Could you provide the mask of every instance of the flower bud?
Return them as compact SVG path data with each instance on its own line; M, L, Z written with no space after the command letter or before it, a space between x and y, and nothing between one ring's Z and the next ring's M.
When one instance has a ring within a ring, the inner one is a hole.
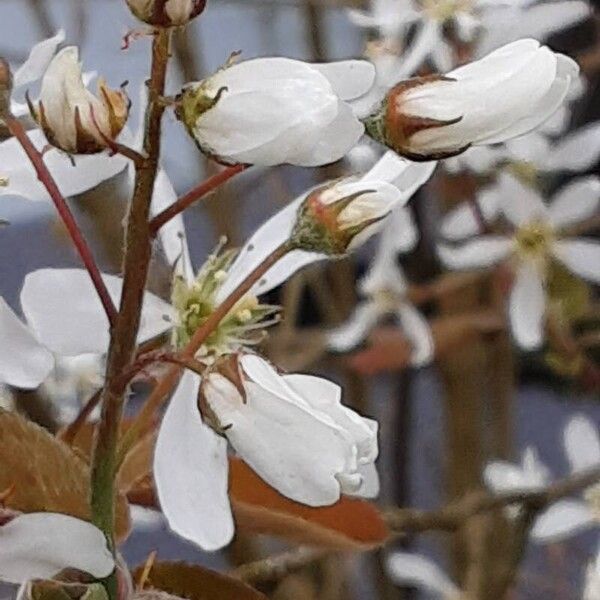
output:
M183 26L201 13L204 9L206 4L206 0L127 0L127 3L132 13L140 20L150 25L160 27Z
M330 255L342 255L364 243L369 237L377 232L385 218L400 199L400 191L394 186L384 181L353 181L347 179L324 185L309 193L300 207L295 225L289 241L295 248Z
M458 68L444 76L436 75L414 78L400 83L391 89L377 111L364 120L367 132L370 136L403 156L417 161L440 159L460 154L472 145L495 144L527 133L547 120L561 105L578 74L578 66L568 57L555 53L531 39L524 39L502 47L480 60Z
M230 64L202 82L194 82L185 87L180 96L177 114L202 151L224 163L245 163L269 166L286 163L304 166L316 166L333 162L343 157L363 134L364 128L346 101L356 98L367 92L374 80L374 67L366 61L344 61L335 63L311 64L285 58L268 57Z
M127 121L129 109L129 101L127 95L121 90L110 90L103 79L98 80L98 98L87 90L83 82L81 66L78 60L78 48L68 46L56 55L47 70L42 81L41 94L36 106L29 100L30 111L51 144L69 153L80 154L91 154L104 151L119 134Z

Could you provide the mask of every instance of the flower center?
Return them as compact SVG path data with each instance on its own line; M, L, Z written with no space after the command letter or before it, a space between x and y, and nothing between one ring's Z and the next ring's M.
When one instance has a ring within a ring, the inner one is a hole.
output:
M516 237L517 252L525 259L539 258L543 258L547 256L553 237L552 231L546 224L537 222L529 224L522 227L517 230Z
M425 13L427 13L429 17L443 23L455 17L457 13L464 12L471 12L473 8L473 0L422 0L422 7Z
M188 344L198 329L202 326L217 307L217 293L227 277L227 271L235 255L235 252L213 253L198 273L196 279L190 283L178 276L175 280L172 293L172 303L178 314L178 319L173 331L173 343L178 349ZM277 313L280 307L269 305L261 305L255 296L245 295L222 320L216 330L209 336L200 352L201 357L220 355L237 350L241 347L260 343L264 338L264 328L278 321ZM269 320L263 321L267 316L273 317Z
M388 289L381 289L376 291L373 295L373 299L378 307L383 312L391 312L395 310L399 304L399 300L396 294Z
M584 497L590 508L596 520L600 521L600 484L597 484L587 489L584 493Z
M538 182L538 171L533 163L526 161L513 161L508 163L507 168L513 175L529 187L533 187L535 188Z

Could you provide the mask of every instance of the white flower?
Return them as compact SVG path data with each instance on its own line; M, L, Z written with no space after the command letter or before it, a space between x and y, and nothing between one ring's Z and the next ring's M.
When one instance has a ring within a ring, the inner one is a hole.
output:
M52 60L43 78L39 100L36 107L32 106L32 113L51 144L69 153L87 154L100 152L107 147L107 139L111 140L117 137L126 123L129 110L129 101L124 92L109 89L101 78L98 84L98 98L86 89L76 47L67 47L60 51Z
M444 71L452 67L452 50L446 39L445 30L449 25L461 41L475 42L474 56L480 57L499 47L522 37L544 39L554 31L564 28L589 16L590 10L586 3L578 1L542 2L535 6L528 0L372 0L370 12L349 9L349 17L356 25L377 30L380 37L386 40L403 38L408 25L418 23L419 27L405 54L405 63L410 65L407 75L411 74L429 58L437 69Z
M67 515L52 513L28 513L9 517L7 521L2 520L0 526L0 581L11 583L20 584L32 579L48 579L68 568L80 570L98 578L106 577L114 570L115 563L104 535L99 529L89 523Z
M434 598L442 600L460 600L463 596L461 591L438 565L428 558L422 555L405 552L394 552L388 558L386 564L388 574L394 583L400 586L417 587L431 594Z
M593 486L583 495L588 501L573 499L565 499L555 502L538 516L531 530L531 536L534 541L541 543L560 541L594 525L599 516L598 486ZM546 466L540 462L534 449L529 448L524 452L522 465L518 466L502 461L488 463L484 472L484 479L488 487L494 491L501 493L528 491L542 491L550 484L550 473ZM600 440L597 427L594 423L582 414L575 414L567 423L563 432L563 444L570 467L571 474L581 473L600 466Z
M281 375L266 361L256 355L246 354L239 359L239 382L233 382L216 370L209 371L202 381L201 395L208 414L216 421L215 427L226 437L238 455L269 484L286 496L296 501L313 506L329 505L337 501L342 493L357 493L363 482L358 466L372 464L377 456L377 422L363 418L341 404L341 387L323 378L301 374Z
M345 61L334 63L312 64L285 58L261 58L241 62L224 68L202 82L189 84L182 93L178 114L202 150L224 161L234 163L250 163L268 166L285 163L303 166L315 166L335 162L354 146L365 130L345 101L364 95L372 85L375 74L373 66L365 61Z
M547 120L561 105L578 70L576 63L566 56L554 53L534 40L525 39L503 47L480 60L455 69L443 77L433 76L408 80L397 84L388 94L380 110L365 119L368 134L404 156L420 160L456 155L473 145L495 144L527 133Z
M498 190L501 198L503 215L515 228L513 235L483 235L456 247L443 244L439 246L439 253L443 262L452 269L486 268L511 258L515 269L515 279L510 296L510 308L509 313L512 331L518 344L527 350L539 347L543 340L543 328L546 305L545 283L549 262L556 259L575 274L594 283L600 281L600 244L590 240L565 238L562 231L574 224L593 216L597 210L600 193L600 181L593 177L573 181L558 192L548 207L537 193L505 172L499 177ZM446 226L446 234L459 230L460 236L472 226L472 217L468 217L468 212L464 212L465 222L460 214L451 227Z
M207 0L127 0L127 4L134 15L141 20L151 25L167 27L172 26L181 26L186 24L192 19L200 14L204 9Z
M589 17L591 13L590 3L578 0L554 0L544 1L516 0L515 4L518 10L490 10L482 15L482 34L477 42L475 50L476 56L481 56L505 44L526 36L541 40L545 40L553 33L569 27Z
M221 430L238 454L263 478L282 493L298 501L316 506L334 503L342 492L362 493L360 465L368 466L375 460L377 452L375 423L360 417L340 404L340 387L320 378L302 375L280 375L264 360L247 354L241 360L245 404L237 387L219 375L211 374L203 392L205 409L210 408L212 420L221 423ZM172 531L208 550L220 549L230 541L234 529L227 491L228 485L227 441L199 418L198 406L201 378L194 373L185 372L164 416L158 437L154 460L154 475L161 507Z
M394 316L414 348L411 361L414 366L421 366L431 361L433 354L433 340L429 326L424 318L406 297L407 287L403 272L397 261L397 253L411 250L417 242L418 234L410 212L401 206L392 212L380 237L377 251L368 272L359 284L360 291L368 299L359 303L349 320L327 334L327 346L333 351L346 352L355 348L366 339L371 329L384 317L390 315Z

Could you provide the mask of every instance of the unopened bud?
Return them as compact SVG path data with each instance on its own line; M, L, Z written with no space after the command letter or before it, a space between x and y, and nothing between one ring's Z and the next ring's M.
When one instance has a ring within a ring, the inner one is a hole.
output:
M191 20L200 14L204 9L206 4L206 0L127 0L127 4L134 15L143 22L156 27L163 27L182 26L187 24Z
M29 100L30 111L44 132L50 144L69 153L80 154L91 154L100 152L107 148L122 130L127 120L130 106L127 95L121 90L111 90L102 78L98 80L98 97L87 90L83 82L81 66L78 60L78 48L69 46L56 55L43 78L40 97L36 105Z
M307 195L299 210L296 222L289 241L295 248L332 255L342 255L362 244L379 229L381 223L400 199L399 189L384 181L359 181L344 180L322 186Z
M436 75L423 77L417 77L400 83L390 90L379 109L365 120L365 127L369 136L389 147L402 156L417 161L441 159L460 154L469 147L466 145L441 151L431 151L415 142L415 137L420 133L427 130L444 127L461 122L462 116L446 120L430 118L406 110L406 105L411 99L411 95L417 90L422 91L423 86L429 86L442 81L454 81L449 78Z

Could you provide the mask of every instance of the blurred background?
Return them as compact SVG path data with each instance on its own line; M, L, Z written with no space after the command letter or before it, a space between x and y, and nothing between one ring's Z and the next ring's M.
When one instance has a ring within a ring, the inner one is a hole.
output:
M364 343L374 351L343 356L327 353L322 332L348 319L357 301L356 282L374 252L372 245L353 258L303 271L269 299L284 306L286 320L272 336L265 350L281 367L327 374L344 385L346 402L380 421L382 450L378 464L381 480L380 504L434 508L481 485L482 467L491 459L519 460L526 445L537 447L541 459L557 477L569 472L562 444L563 426L574 413L582 413L600 425L599 382L583 380L576 371L558 366L543 352L533 356L517 351L506 331L483 332L472 329L448 338L432 366L411 369L401 340L387 347L380 336ZM177 32L169 88L174 93L185 81L198 80L220 67L233 51L242 50L242 58L277 55L316 61L361 57L372 32L360 29L347 17L347 7L366 8L358 0L209 0L206 12L186 29ZM148 70L149 39L134 40L126 51L121 49L122 37L137 25L123 0L1 0L0 5L0 53L16 65L24 60L32 44L64 28L67 44L79 44L85 69L103 74L113 86L127 81L136 121L138 92ZM250 170L186 213L185 218L193 264L200 265L222 234L237 245L278 208L315 183L349 172L356 164L356 157L316 171L289 167ZM25 274L40 267L78 265L78 261L50 206L4 195L0 199L0 217L12 223L0 231L0 294L19 312L18 296ZM314 600L424 598L423 592L396 587L384 573L382 552L356 558L330 558L299 573L275 589L273 598ZM585 566L597 550L597 531L588 531L559 544L529 545L514 599L567 599L580 597ZM400 259L412 284L423 289L442 272L435 255L435 225L440 214L472 192L473 178L466 174L451 175L439 168L436 176L411 202L422 236L417 248ZM206 554L171 535L157 514L139 513L135 531L122 551L131 565L143 562L151 550L157 549L161 559L186 559L222 569L259 557L266 547L240 533L231 549L215 555ZM79 222L93 243L103 271L119 272L124 204L122 175L71 201ZM559 29L548 38L552 48L579 58L587 80L585 92L572 104L569 130L600 119L600 42L597 18L592 15L567 29ZM72 372L37 393L15 392L4 399L54 430L94 383L95 365L79 368L75 387ZM185 192L213 171L170 113L166 114L163 164L178 192ZM464 541L433 534L399 541L394 545L433 557L453 577L464 571ZM420 308L430 319L477 310L490 301L478 286L426 300ZM150 284L158 292L168 296L169 270L158 252ZM600 320L596 290L587 289L586 325ZM585 353L596 365L600 354L598 329ZM554 190L565 178L556 176L548 182ZM283 548L279 542L267 541L268 549ZM586 172L598 172L595 163Z

